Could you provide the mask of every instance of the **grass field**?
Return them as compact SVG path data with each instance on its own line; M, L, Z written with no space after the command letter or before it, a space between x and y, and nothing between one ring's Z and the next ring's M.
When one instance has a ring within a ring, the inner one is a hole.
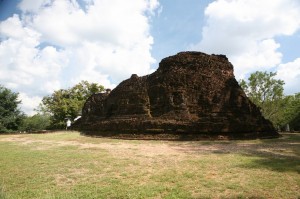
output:
M122 140L85 137L76 132L56 132L58 133L38 134L0 135L0 198L125 198L300 198L300 134L284 134L280 139L240 141L160 141Z

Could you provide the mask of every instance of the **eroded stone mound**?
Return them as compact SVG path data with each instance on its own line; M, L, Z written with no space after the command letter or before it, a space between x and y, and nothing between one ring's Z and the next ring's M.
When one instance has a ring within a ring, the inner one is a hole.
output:
M157 135L168 134L180 138L188 137L215 136L220 135L224 136L241 138L268 137L275 137L278 135L271 123L263 117L260 111L247 97L235 79L233 72L233 66L224 55L209 55L198 52L183 52L163 59L160 63L157 71L147 76L139 77L135 74L129 79L122 82L114 89L110 92L95 94L88 99L85 104L82 113L82 118L75 124L75 128L82 131L96 133L100 135L111 134L116 134L129 135L129 137L133 137L141 135Z

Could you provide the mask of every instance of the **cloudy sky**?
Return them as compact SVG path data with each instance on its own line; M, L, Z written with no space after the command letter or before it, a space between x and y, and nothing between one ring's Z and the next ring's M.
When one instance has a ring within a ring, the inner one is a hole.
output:
M285 81L285 94L292 94L300 91L300 0L126 0L0 0L0 84L11 89L19 94L22 101L22 109L28 114L33 114L42 97L50 94L55 90L62 88L68 88L83 80L99 83L107 88L112 88L132 74L145 75L156 70L161 59L182 51L192 50L218 54L225 54L234 66L236 79L247 78L253 71L277 71L277 78Z

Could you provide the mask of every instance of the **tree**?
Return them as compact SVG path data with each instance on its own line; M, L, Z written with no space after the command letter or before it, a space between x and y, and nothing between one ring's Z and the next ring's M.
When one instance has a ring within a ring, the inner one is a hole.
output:
M24 117L24 114L20 111L18 106L19 106L21 102L18 98L18 93L15 93L11 91L11 90L0 85L0 132L7 132L19 130L18 129Z
M50 115L48 114L41 114L39 113L32 116L27 116L24 118L20 128L21 131L26 131L28 132L33 131L39 131L47 129L50 125Z
M49 113L50 117L51 127L54 128L65 128L65 122L67 118L74 120L77 116L81 114L82 108L87 98L91 96L94 93L104 91L104 87L95 83L90 83L86 81L82 81L71 88L67 89L61 89L56 91L51 95L43 98L39 108L39 112Z
M285 97L285 108L282 112L282 114L280 120L280 126L284 127L285 126L288 124L289 124L291 130L295 130L299 131L300 129L300 93L296 93L295 95L290 95Z
M246 94L254 104L261 108L262 113L266 119L268 119L273 122L274 125L280 125L281 115L282 117L283 112L287 106L288 99L284 97L283 93L283 89L284 81L275 79L276 73L270 72L271 73L257 71L257 72L251 74L247 83L245 80L241 80L240 83L241 86L244 90Z

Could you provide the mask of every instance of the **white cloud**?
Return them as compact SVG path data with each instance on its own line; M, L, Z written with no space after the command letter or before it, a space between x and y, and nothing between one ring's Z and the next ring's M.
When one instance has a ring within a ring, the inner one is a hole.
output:
M285 81L285 93L288 94L292 94L296 92L300 92L300 58L297 58L297 59L292 62L291 62L284 64L280 64L277 70L277 78Z
M43 86L45 82L50 81L53 79L57 79L62 68L66 63L66 57L63 52L59 52L55 48L48 46L42 49L36 48L40 43L40 34L31 28L23 25L21 19L16 15L13 16L0 24L1 30L1 35L4 39L0 44L0 64L1 68L0 73L0 81L5 83L9 87L20 92L31 93L31 94L36 93L47 94L54 90L44 90Z
M31 115L35 114L34 108L35 109L36 109L40 103L42 99L40 96L29 96L25 93L19 93L19 100L21 100L21 109L29 115Z
M4 40L8 38L14 40L16 40L23 43L23 44L28 46L33 47L37 46L39 44L40 34L32 29L23 26L23 24L18 15L14 14L13 16L4 21L0 23L0 37Z
M300 27L300 4L298 0L217 0L208 5L205 11L207 19L207 23L202 31L202 39L199 43L191 45L191 49L203 51L208 53L223 54L227 55L234 66L237 79L243 78L250 73L261 69L261 71L275 69L282 61L282 53L278 51L280 45L275 39L276 36L289 36L294 34ZM291 81L287 79L286 81Z
M235 67L235 73L237 78L239 79L244 78L244 75L251 72L258 70L259 70L263 71L268 70L281 63L281 60L282 54L276 50L281 46L272 39L267 39L257 43L247 50L249 51L242 54L232 55L230 57Z
M18 6L22 12L21 16L15 15L0 23L0 36L1 40L0 47L0 82L5 85L21 93L21 97L24 103L23 107L28 113L36 103L30 104L30 97L34 102L57 89L70 87L82 80L100 83L106 87L113 87L122 80L129 77L133 72L143 76L151 71L150 66L154 61L150 52L153 39L150 34L149 16L155 11L159 4L157 0L133 0L129 2L121 0L94 0L82 1L80 6L76 0L40 0L36 1L22 0ZM81 6L86 1L84 10Z
M46 5L50 3L52 1L50 0L33 0L35 1L29 0L22 0L18 5L19 8L24 12L31 12L36 13L41 7Z

